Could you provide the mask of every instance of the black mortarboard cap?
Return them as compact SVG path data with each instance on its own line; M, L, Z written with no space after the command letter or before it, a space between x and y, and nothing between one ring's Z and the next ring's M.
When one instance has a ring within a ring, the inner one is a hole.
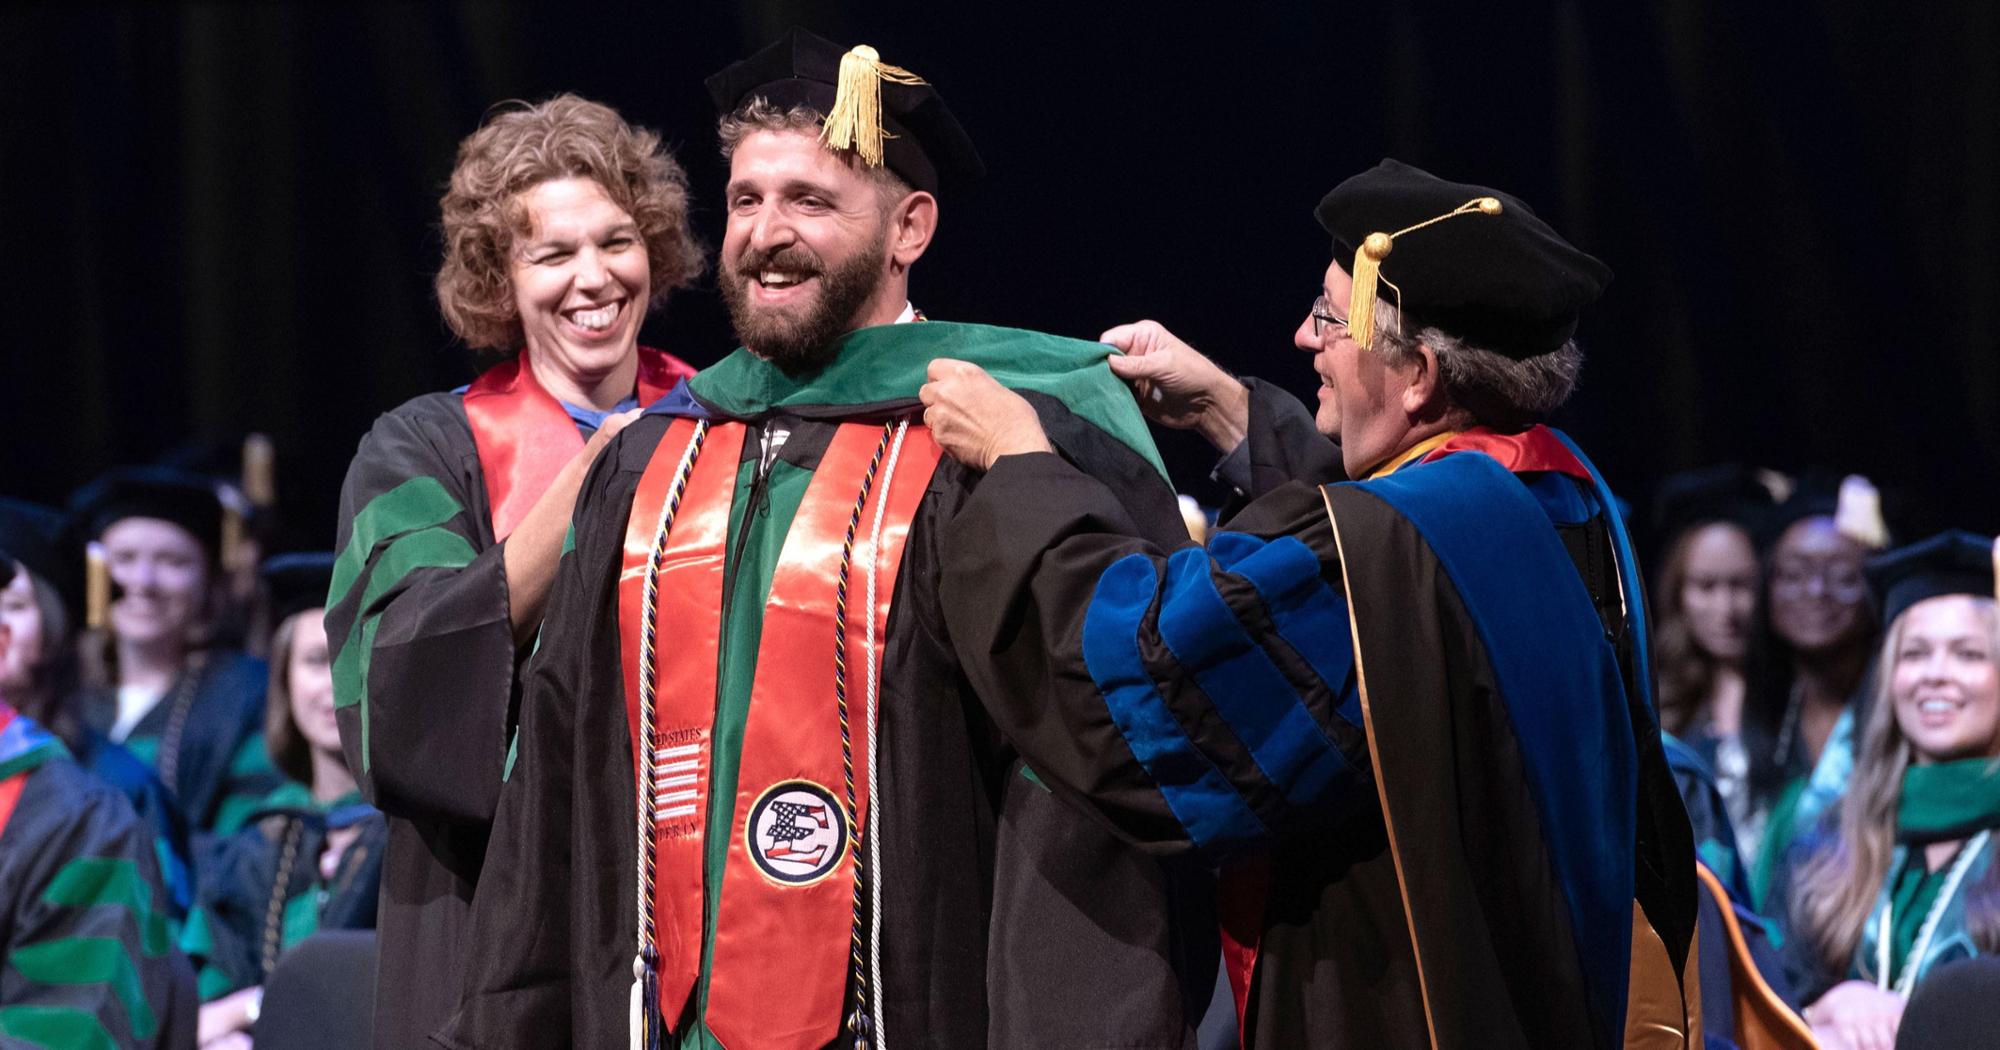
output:
M1792 525L1811 517L1831 517L1840 532L1867 549L1880 551L1887 546L1889 538L1878 491L1868 479L1859 475L1838 476L1821 468L1811 468L1796 477L1789 495L1762 515L1762 524L1757 533L1760 548L1768 548L1775 544Z
M276 626L298 612L326 606L335 559L331 552L300 552L274 556L266 559L260 568L270 615L269 623Z
M223 526L224 506L210 477L165 467L126 467L113 469L76 491L70 502L71 522L81 540L96 540L112 524L130 517L156 518L176 524L195 536L213 561L219 554Z
M1373 268L1379 268L1381 296L1404 312L1406 332L1430 326L1511 358L1522 359L1557 350L1574 334L1581 309L1597 299L1613 276L1607 265L1569 244L1518 198L1483 186L1450 182L1391 158L1343 182L1323 198L1314 214L1333 238L1335 257L1357 281L1349 321L1360 343L1372 322Z
M54 509L10 498L0 498L0 561L18 561L33 575L40 577L54 588L74 613L80 606L82 583L81 567L68 540L65 517Z
M1881 610L1881 622L1888 625L1910 607L1929 598L1959 594L1995 599L1995 545L1992 538L1954 529L1870 559L1865 568L1871 591Z
M934 87L906 71L876 62L871 48L864 52L880 75L867 78L879 84L881 138L866 134L853 145L867 159L874 141L880 141L879 161L915 188L934 193L965 188L983 179L985 169L971 141ZM720 115L727 115L758 95L781 108L804 105L826 115L835 113L844 59L865 49L845 49L808 31L794 28L773 44L709 77L705 83Z
M1652 532L1663 541L1695 526L1717 521L1732 522L1754 535L1777 500L1764 472L1741 464L1727 463L1686 470L1670 475L1661 483L1653 499Z

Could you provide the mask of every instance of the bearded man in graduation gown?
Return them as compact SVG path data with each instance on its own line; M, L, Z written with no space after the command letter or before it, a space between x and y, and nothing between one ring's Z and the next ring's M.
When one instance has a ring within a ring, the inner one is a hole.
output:
M1251 500L1205 546L1161 547L1134 537L1114 494L1049 453L1033 412L967 362L936 361L923 394L933 432L951 454L988 472L946 531L955 559L941 581L960 647L993 654L967 669L980 694L1013 699L1056 723L1023 750L1055 792L1160 855L1196 854L1222 866L1225 958L1248 1046L1701 1047L1691 954L1695 906L1692 845L1648 700L1643 601L1614 501L1579 449L1539 421L1568 398L1582 357L1572 333L1610 271L1567 243L1517 198L1388 161L1332 190L1317 211L1335 246L1320 295L1294 337L1322 379L1316 429L1338 439L1338 468L1359 481L1323 485L1337 450L1307 429L1305 408L1264 384L1239 384L1154 324L1105 333L1135 352L1113 366L1141 385L1155 413L1215 437Z
M983 359L1033 403L1057 448L1122 502L1121 519L1161 543L1186 534L1140 413L1104 363L1109 347L1039 333L925 320L908 301L908 276L936 229L940 202L982 172L972 144L930 85L875 56L798 32L710 79L730 174L720 281L744 346L641 417L607 451L585 484L524 701L520 759L504 792L476 915L478 974L462 1011L438 1041L453 1047L634 1045L760 1047L1188 1046L1213 987L1216 952L1208 873L1194 864L1159 865L1057 799L1021 760L1019 740L1039 730L1034 715L970 689L963 664L986 656L965 646L936 586L952 558L943 530L970 494L968 471L943 460L915 415L927 361L944 352Z

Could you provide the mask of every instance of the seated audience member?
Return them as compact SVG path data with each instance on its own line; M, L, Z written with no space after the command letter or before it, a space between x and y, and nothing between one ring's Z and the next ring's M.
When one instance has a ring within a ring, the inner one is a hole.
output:
M1867 709L1849 790L1820 836L1801 842L1802 861L1789 898L1790 946L1809 971L1807 1016L1829 1045L1888 1048L1912 990L1933 970L1954 960L2000 951L2000 867L1993 863L1992 829L2000 823L2000 628L1994 602L1993 544L1966 533L1946 533L1874 560L1868 572L1889 624L1874 701Z
M224 509L208 479L162 468L129 468L113 471L78 492L72 503L72 524L106 565L109 581L105 637L98 638L102 667L85 668L92 680L78 696L78 716L147 763L172 792L195 832L228 833L238 827L248 809L280 783L259 739L266 671L263 662L209 644L208 617L214 598Z
M335 719L323 606L334 564L330 554L301 554L273 557L263 567L274 630L266 736L273 761L292 780L266 798L243 830L218 842L203 856L200 897L182 944L199 965L202 1045L247 1045L247 1034L258 1018L264 983L284 952L319 929L374 928L386 828L381 814L361 801L355 779L346 764Z
M82 581L79 561L66 553L62 516L54 510L15 500L0 499L0 561L11 562L13 581L0 590L0 619L12 632L9 655L0 662L0 696L62 740L78 764L123 793L153 832L167 893L163 905L176 925L184 919L193 895L186 822L168 790L144 763L77 718L71 701L76 687L76 661L72 642Z
M1748 750L1748 802L1735 828L1745 861L1753 866L1752 886L1761 903L1775 864L1795 835L1811 826L1811 819L1801 821L1797 811L1806 776L1825 758L1830 767L1847 764L1851 748L1839 728L1853 698L1861 689L1880 629L1869 605L1863 565L1870 553L1886 547L1887 535L1875 489L1863 477L1850 476L1836 485L1830 479L1807 473L1772 512L1763 531L1769 545L1763 594L1751 645L1743 727ZM1775 828L1770 849L1764 846L1766 826Z
M1662 730L1670 736L1666 751L1692 821L1699 855L1740 903L1748 903L1747 873L1737 853L1733 824L1748 816L1748 759L1743 731L1745 686L1744 668L1761 572L1751 527L1756 514L1772 505L1772 494L1752 469L1732 464L1682 472L1665 481L1655 501L1655 529L1662 551L1653 591L1654 669Z
M53 736L0 699L0 961L0 1044L9 1047L178 1047L191 1045L192 989L184 961L173 951L151 836L120 794L82 771ZM0 620L0 660L10 647L11 629ZM12 561L0 560L0 586L12 581Z

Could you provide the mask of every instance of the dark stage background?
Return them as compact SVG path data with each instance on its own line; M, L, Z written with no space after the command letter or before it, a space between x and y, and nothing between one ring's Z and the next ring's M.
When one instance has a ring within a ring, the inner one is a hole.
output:
M1643 501L1664 471L1723 459L1865 471L1878 480L1905 539L1947 524L2000 531L2000 4L1807 5L1694 0L1443 5L1304 3L1058 8L910 3L779 3L719 4L9 6L0 15L0 311L9 322L0 417L8 454L0 491L53 502L101 467L150 458L179 443L266 431L277 440L288 546L327 545L345 461L374 415L414 395L467 382L476 364L439 323L429 287L438 252L435 203L459 140L494 101L571 90L605 101L674 141L702 202L697 228L719 243L721 172L701 77L798 23L881 52L936 82L984 152L992 175L982 192L944 202L941 238L915 273L915 299L933 316L1093 335L1117 321L1156 317L1236 370L1274 377L1309 395L1312 377L1289 343L1328 257L1309 210L1328 187L1386 155L1518 193L1619 272L1607 299L1585 320L1586 384L1563 419L1627 496ZM733 345L711 283L679 296L647 325L646 340L706 365ZM1193 487L1209 463L1197 441L1166 442L1175 469Z

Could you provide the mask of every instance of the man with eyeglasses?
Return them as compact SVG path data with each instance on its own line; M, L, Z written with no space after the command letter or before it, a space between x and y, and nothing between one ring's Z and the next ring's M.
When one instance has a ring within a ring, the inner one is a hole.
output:
M944 572L943 601L982 612L960 625L959 645L993 653L996 681L1037 683L1032 702L1067 729L1026 757L1055 792L1160 854L1195 853L1222 869L1225 956L1246 1046L1701 1047L1694 969L1695 879L1691 837L1651 712L1641 591L1610 492L1570 440L1539 423L1570 395L1582 355L1573 339L1579 313L1611 278L1605 265L1568 244L1517 198L1388 161L1335 187L1316 212L1335 244L1319 297L1293 337L1323 381L1314 415L1269 386L1233 379L1152 322L1106 332L1129 356L1114 362L1156 422L1200 430L1227 455L1223 469L1249 500L1206 545L1164 550L1137 539L1110 493L1051 453L1027 405L964 361L933 361L925 416L946 452L987 473L947 537L960 550L985 552Z

